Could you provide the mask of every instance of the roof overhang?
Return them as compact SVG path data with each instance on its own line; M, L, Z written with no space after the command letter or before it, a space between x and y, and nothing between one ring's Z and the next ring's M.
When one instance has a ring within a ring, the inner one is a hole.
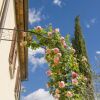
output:
M15 0L15 9L16 21L16 25L18 30L27 30L28 28L28 0ZM28 49L25 47L21 47L19 42L18 43L18 50L19 54L18 52L19 56L19 61L20 65L18 66L20 66L20 70L21 80L23 80L27 79L28 67ZM20 33L22 32L18 32L18 39L19 41L23 40L25 40L25 36L24 38L23 35Z

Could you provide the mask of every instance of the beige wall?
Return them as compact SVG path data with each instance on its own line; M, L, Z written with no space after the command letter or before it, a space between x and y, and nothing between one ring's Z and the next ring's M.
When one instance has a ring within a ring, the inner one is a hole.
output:
M9 67L9 63L8 61L10 49L11 43L10 41L0 41L0 100L15 100L14 91L15 85L16 75L18 63L18 55L17 58L16 68L15 72L14 77L13 79L10 79ZM4 25L5 28L9 28L12 29L16 26L15 22L15 18L14 7L13 0L10 0L9 7L7 13L6 19ZM12 36L11 32L9 33L8 31L4 31L3 29L3 33L7 33L11 35ZM0 0L0 4L1 2L2 1L4 0ZM1 3L0 5L1 7Z
M0 10L1 8L1 7L3 0L0 0Z
M1 13L1 8L4 0L0 0L0 11Z

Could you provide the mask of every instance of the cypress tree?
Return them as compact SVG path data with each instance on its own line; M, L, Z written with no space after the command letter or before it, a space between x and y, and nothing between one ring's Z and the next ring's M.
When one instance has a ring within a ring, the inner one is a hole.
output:
M92 85L92 74L91 70L90 65L87 54L85 43L82 33L80 23L80 19L78 15L75 19L75 28L74 37L72 39L72 44L74 49L76 50L77 60L79 64L79 68L81 73L82 73L86 76L88 80L86 84L86 90L85 97L84 95L85 100L94 100L93 83Z

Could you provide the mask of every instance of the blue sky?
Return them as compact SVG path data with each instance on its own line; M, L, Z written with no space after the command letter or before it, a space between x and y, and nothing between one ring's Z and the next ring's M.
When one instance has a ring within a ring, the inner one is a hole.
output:
M90 62L93 68L94 68L97 58L97 56L100 60L99 55L100 57L100 18L100 0L30 0L29 3L29 29L31 29L38 25L45 27L49 24L51 23L54 28L59 28L63 36L65 36L69 32L72 38L74 31L74 22L75 16L80 15L81 26L86 43L87 50ZM54 100L50 94L49 95L48 90L45 85L48 79L45 73L45 72L48 68L48 66L44 58L45 52L43 49L40 48L35 51L33 51L29 49L29 64L28 69L29 67L28 73L29 71L28 77L28 81L26 81L22 82L22 87L26 89L25 90L24 93L21 94L24 99L27 100L42 100L42 97L43 99L43 100L47 100L48 99L44 99L44 98L49 98L48 100L52 100Z

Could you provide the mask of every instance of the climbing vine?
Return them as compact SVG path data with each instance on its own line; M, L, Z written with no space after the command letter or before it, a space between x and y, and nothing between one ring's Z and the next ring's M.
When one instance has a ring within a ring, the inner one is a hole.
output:
M39 26L37 26L29 32L27 36L26 35L24 32L23 34L26 38L26 40L20 43L21 46L26 46L32 49L35 49L40 47L45 48L46 56L45 54L45 59L47 60L49 67L49 68L46 72L49 78L49 82L47 84L48 87L50 92L54 97L55 99L60 100L82 100L86 99L84 98L86 86L87 78L81 73L79 69L79 65L76 58L75 51L72 46L69 39L69 35L68 34L65 38L61 36L60 32L58 28L57 29L53 29L52 26L50 26L47 28L45 28L45 29ZM83 61L84 62L88 61L84 58Z

